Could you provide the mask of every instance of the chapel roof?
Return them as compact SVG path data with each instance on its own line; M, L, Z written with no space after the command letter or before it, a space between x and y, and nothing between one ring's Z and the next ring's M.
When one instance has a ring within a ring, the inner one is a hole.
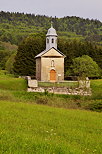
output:
M62 52L57 49L53 47L51 49L47 50L45 50L40 53L36 56L34 57L37 58L44 56L43 55L53 48L54 49L63 56L66 57Z

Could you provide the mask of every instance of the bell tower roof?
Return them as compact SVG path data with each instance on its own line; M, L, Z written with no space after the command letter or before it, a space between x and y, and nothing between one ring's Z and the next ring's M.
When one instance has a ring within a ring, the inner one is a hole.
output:
M51 28L49 28L47 33L46 36L46 50L48 50L53 47L57 49L57 36L58 36L55 29L54 29L51 21Z
M56 30L53 28L52 21L51 24L51 28L49 28L47 33L46 36L57 36Z

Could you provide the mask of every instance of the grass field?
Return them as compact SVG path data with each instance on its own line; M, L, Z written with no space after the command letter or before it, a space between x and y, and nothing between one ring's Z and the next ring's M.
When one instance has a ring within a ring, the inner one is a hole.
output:
M83 154L81 153L90 154L101 154L102 152L102 113L93 112L77 110L68 110L55 108L39 105L18 102L18 103L4 101L0 101L0 153L3 154L58 154Z
M41 104L56 107L65 108L80 109L84 109L96 111L102 111L102 79L96 80L92 80L91 83L92 92L92 96L87 97L69 95L55 95L47 93L29 93L25 90L27 90L27 84L25 80L24 79L16 78L9 74L5 74L5 72L1 71L0 74L0 100L3 100L15 102L23 102L37 104ZM77 85L76 81L75 83L72 82L69 86L69 83L62 83L55 85L56 86L66 86L64 85L71 87L77 86ZM42 83L41 81L42 86L49 86L49 83ZM51 83L51 85L52 87L54 83Z
M5 71L0 71L0 89L3 90L10 90L8 91L13 90L19 91L20 89L20 91L28 89L27 88L27 84L25 80L21 78L16 78L12 76L14 75L8 74L7 75Z
M95 98L98 99L102 99L102 79L97 79L99 80L93 80L91 81L91 85L93 96L94 100Z
M0 154L101 154L102 152L102 112L101 114L102 108L102 79L98 80L91 80L91 86L93 94L92 96L87 97L68 95L55 95L47 93L30 93L26 92L27 86L27 82L23 79L15 78L11 75L4 72L0 72ZM99 111L97 112L85 111L85 109L88 110Z
M45 87L65 87L74 88L78 87L78 82L74 82L71 81L67 82L61 82L59 83L55 82L57 83L49 82L38 82L38 86Z

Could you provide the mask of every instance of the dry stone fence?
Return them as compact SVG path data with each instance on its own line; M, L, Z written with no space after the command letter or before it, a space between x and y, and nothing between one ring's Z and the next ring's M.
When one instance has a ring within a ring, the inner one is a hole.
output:
M61 87L44 87L40 86L39 88L38 83L38 81L34 79L30 79L32 78L29 76L26 77L26 78L28 81L28 87L27 91L30 92L43 92L43 94L46 90L48 93L60 94L73 95L82 95L87 96L91 95L90 82L88 78L85 79L87 80L82 81L84 80L77 81L79 82L79 86L77 88Z

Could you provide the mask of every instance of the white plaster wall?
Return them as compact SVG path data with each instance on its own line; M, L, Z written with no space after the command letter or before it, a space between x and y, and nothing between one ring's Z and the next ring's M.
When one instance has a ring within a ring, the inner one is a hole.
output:
M50 70L53 69L56 71L56 81L63 81L64 79L64 57L56 58L51 57L51 58L46 57L42 57L41 60L41 81L50 81ZM51 61L54 60L54 67L51 67ZM59 77L57 76L60 75Z
M47 37L46 38L46 50L48 50L53 47L57 49L57 36L49 36ZM49 43L47 43L47 39L49 39ZM54 39L54 43L52 43L52 39Z

